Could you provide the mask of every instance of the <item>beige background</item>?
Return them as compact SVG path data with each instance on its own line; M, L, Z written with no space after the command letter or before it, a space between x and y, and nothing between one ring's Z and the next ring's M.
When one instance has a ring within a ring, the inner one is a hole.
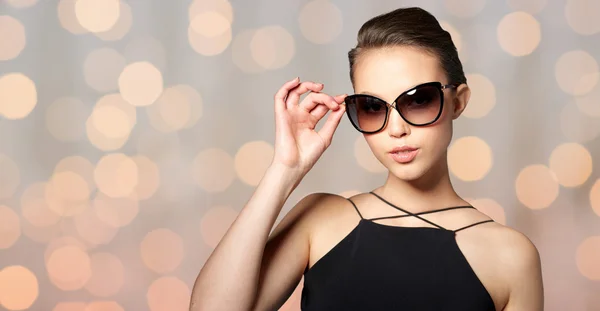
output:
M253 191L272 156L274 136L273 94L282 83L296 76L323 83L330 94L351 93L346 52L354 46L357 30L367 19L400 6L421 5L435 15L454 38L474 95L463 117L457 121L449 158L453 182L461 195L495 219L527 234L541 252L545 285L546 310L600 310L600 140L600 2L595 0L566 0L290 1L245 1L205 0L187 1L3 0L0 4L0 310L97 311L139 310L168 311L186 310L191 288L201 266ZM287 201L279 219L305 194L320 191L347 195L371 190L384 182L387 173L372 155L363 138L344 117L332 145ZM283 309L298 310L301 284Z

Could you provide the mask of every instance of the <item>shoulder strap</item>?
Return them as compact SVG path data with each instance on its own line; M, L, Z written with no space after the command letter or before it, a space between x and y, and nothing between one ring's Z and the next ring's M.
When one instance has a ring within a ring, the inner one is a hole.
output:
M495 221L492 219L488 219L490 220L487 220L479 222L469 225L466 226L452 231L456 232L455 233L462 230L478 225L484 223L491 222Z
M393 207L399 210L404 212L409 215L417 218L441 229L447 230L447 229L426 219L421 217L420 216L409 211L403 209L394 205L375 193L371 191L370 193L374 195L384 202Z
M353 201L349 198L347 198L348 202L349 200L350 202L354 207L356 211L361 219L364 219L362 215Z

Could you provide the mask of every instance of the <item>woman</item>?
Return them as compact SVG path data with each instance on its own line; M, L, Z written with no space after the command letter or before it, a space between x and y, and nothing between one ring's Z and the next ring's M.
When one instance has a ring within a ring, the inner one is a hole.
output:
M349 52L350 74L355 94L332 96L322 93L323 85L297 79L285 83L275 96L276 128L275 154L272 163L254 193L201 270L192 293L191 310L276 310L285 302L303 276L302 309L310 310L543 310L543 290L539 256L537 250L527 237L517 231L497 223L471 206L456 193L450 182L447 161L447 149L452 138L453 120L459 117L468 103L470 92L456 49L449 35L432 15L420 8L403 8L375 17L363 25L359 32L357 46ZM287 198L331 143L335 131L344 113L363 135L374 155L389 171L386 183L372 191L346 198L334 194L313 193L300 200L269 235L279 213ZM314 131L316 124L331 109L327 121L319 132ZM299 104L300 95L310 92Z

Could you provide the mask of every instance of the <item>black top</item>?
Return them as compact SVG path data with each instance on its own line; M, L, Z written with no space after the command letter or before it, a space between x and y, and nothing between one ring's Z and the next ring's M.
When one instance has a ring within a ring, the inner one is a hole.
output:
M370 192L381 200L407 214L367 219L363 218L353 201L349 199L361 218L357 226L309 269L304 271L304 284L301 300L301 309L306 311L321 310L455 310L465 311L474 310L481 311L496 310L492 298L471 267L456 243L455 235L458 231L493 220L478 222L456 230L449 230L418 216L425 214L460 208L475 208L471 206L458 206L418 213L412 213L393 205L375 193ZM436 227L403 227L380 224L373 221L377 219L407 217L416 217Z

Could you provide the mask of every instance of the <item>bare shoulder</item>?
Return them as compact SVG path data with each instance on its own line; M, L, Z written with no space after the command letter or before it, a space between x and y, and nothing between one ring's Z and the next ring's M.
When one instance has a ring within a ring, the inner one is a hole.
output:
M507 311L518 310L543 310L543 285L540 254L537 248L531 240L523 233L513 228L498 223L494 223L489 225L487 230L481 230L481 234L483 239L487 240L487 247L490 252L494 254L494 263L500 273L496 274L504 285L508 293L507 302L503 310Z
M302 229L307 231L310 235L314 229L319 227L326 219L335 215L341 204L343 204L346 199L340 195L323 192L315 192L306 195L300 199L292 209L287 213L278 226L274 230L273 235L276 235L277 231L287 229L292 223L296 223L295 226L300 226Z
M348 199L340 195L326 192L316 192L305 196L302 200L307 204L301 204L305 206L305 223L312 229L316 229L323 225L327 224L331 225L331 219L342 219L346 216L351 216L353 211L352 212L351 204Z
M485 233L487 241L491 243L500 259L503 261L505 267L510 270L506 271L508 272L512 270L522 270L524 266L536 264L539 264L539 253L537 248L528 236L517 230L508 226L497 223L489 226L489 230Z

